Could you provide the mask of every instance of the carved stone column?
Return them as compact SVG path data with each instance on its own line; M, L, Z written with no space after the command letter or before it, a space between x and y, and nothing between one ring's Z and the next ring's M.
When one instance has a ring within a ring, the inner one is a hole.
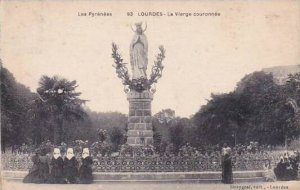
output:
M127 93L127 98L129 102L129 108L128 125L127 140L127 144L134 146L153 144L153 137L152 120L151 103L153 99L153 93L150 92L146 90L141 92L136 92L138 91L131 90L131 91Z

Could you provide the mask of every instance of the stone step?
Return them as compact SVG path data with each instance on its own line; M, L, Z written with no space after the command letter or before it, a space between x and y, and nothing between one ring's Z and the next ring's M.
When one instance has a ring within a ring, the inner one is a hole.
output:
M96 180L98 179L94 180L94 183L127 183L125 182L134 183L142 182L145 183L183 183L222 183L221 180L222 179L179 179L181 180L175 179L156 180ZM243 183L264 182L264 177L255 177L251 178L234 178L234 183Z
M221 183L221 180L219 179L183 179L179 180L175 179L157 180L100 180L96 179L95 178L94 183L137 183L141 182L144 183ZM256 183L260 182L264 182L264 177L254 177L252 178L234 178L234 183L251 183L256 182ZM10 181L20 181L20 182L24 179L19 177L17 178L15 178L3 177L3 180Z
M130 172L110 172L104 173L94 172L94 183L111 182L155 182L162 183L166 182L187 183L221 183L221 172L161 172L157 173L145 172L140 172L136 173ZM256 182L260 182L264 181L263 171L235 171L234 174L234 183ZM21 181L26 176L28 172L24 171L2 171L2 178L6 180Z

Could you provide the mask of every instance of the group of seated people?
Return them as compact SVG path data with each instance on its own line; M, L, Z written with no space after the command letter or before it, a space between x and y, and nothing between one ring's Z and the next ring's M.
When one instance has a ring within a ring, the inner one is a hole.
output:
M33 165L28 174L23 180L24 183L43 183L64 184L68 184L81 183L85 184L92 183L93 179L92 171L92 167L93 161L90 155L88 148L83 148L81 156L81 164L79 168L79 163L76 158L74 154L73 148L68 148L65 156L63 157L59 148L54 148L53 150L52 159L50 155L49 157L49 152L45 149L38 150L32 158Z
M265 171L266 171L265 175L266 181L274 181L278 180L279 181L283 181L298 180L299 159L299 154L296 152L290 153L292 154L285 153L284 156L281 156L279 162L277 163L275 168L273 168L270 160L267 160L266 164L264 166Z
M277 165L275 169L274 167L274 172L277 178L277 180L285 181L292 180L297 180L298 176L298 169L299 161L297 157L296 152L295 152L291 154L285 153L284 156L281 156L280 159L279 163Z

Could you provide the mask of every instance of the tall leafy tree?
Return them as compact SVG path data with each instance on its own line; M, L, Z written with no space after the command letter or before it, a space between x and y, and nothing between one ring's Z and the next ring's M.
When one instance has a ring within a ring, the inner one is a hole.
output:
M284 86L284 92L287 96L287 104L291 110L292 112L292 119L288 120L289 126L292 126L297 129L295 130L298 132L293 133L295 138L295 134L297 134L300 141L300 72L297 73L289 75L286 83Z
M42 76L39 82L39 86L37 90L40 99L43 103L47 105L47 108L50 113L53 114L56 125L54 125L53 132L54 143L59 144L63 141L65 141L65 137L64 122L67 121L71 121L83 119L85 113L81 106L87 101L79 98L81 94L80 92L76 92L76 88L78 87L76 80L70 81L66 80L68 79L57 77L59 76L50 77L46 76Z
M1 66L1 145L3 152L7 146L15 147L15 145L19 145L30 140L28 134L28 129L30 126L30 121L27 117L27 112L30 108L31 104L29 103L33 100L34 96L27 87L17 82L12 74L5 68Z
M125 136L125 131L120 128L115 126L116 127L114 127L109 131L109 135L110 141L112 144L112 149L113 151L117 151L121 144L124 144Z
M237 141L240 143L246 143L250 141L257 141L263 144L283 144L288 138L292 138L298 135L295 124L295 119L293 116L293 112L287 104L287 98L292 97L297 98L299 91L297 74L291 75L289 80L286 85L282 86L275 83L272 74L267 74L263 72L254 72L254 73L247 75L237 84L237 88L232 92L226 94L214 95L211 96L211 100L198 111L193 118L195 124L199 133L205 140L206 143L216 144L225 142L233 143Z

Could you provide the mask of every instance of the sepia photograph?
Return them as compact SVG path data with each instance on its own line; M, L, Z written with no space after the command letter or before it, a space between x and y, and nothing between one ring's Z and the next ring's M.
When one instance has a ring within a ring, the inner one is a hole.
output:
M300 0L153 0L111 0L51 0L4 0L0 1L1 147L0 190L53 190L159 190L194 190L198 189L213 190L293 190L300 189Z

